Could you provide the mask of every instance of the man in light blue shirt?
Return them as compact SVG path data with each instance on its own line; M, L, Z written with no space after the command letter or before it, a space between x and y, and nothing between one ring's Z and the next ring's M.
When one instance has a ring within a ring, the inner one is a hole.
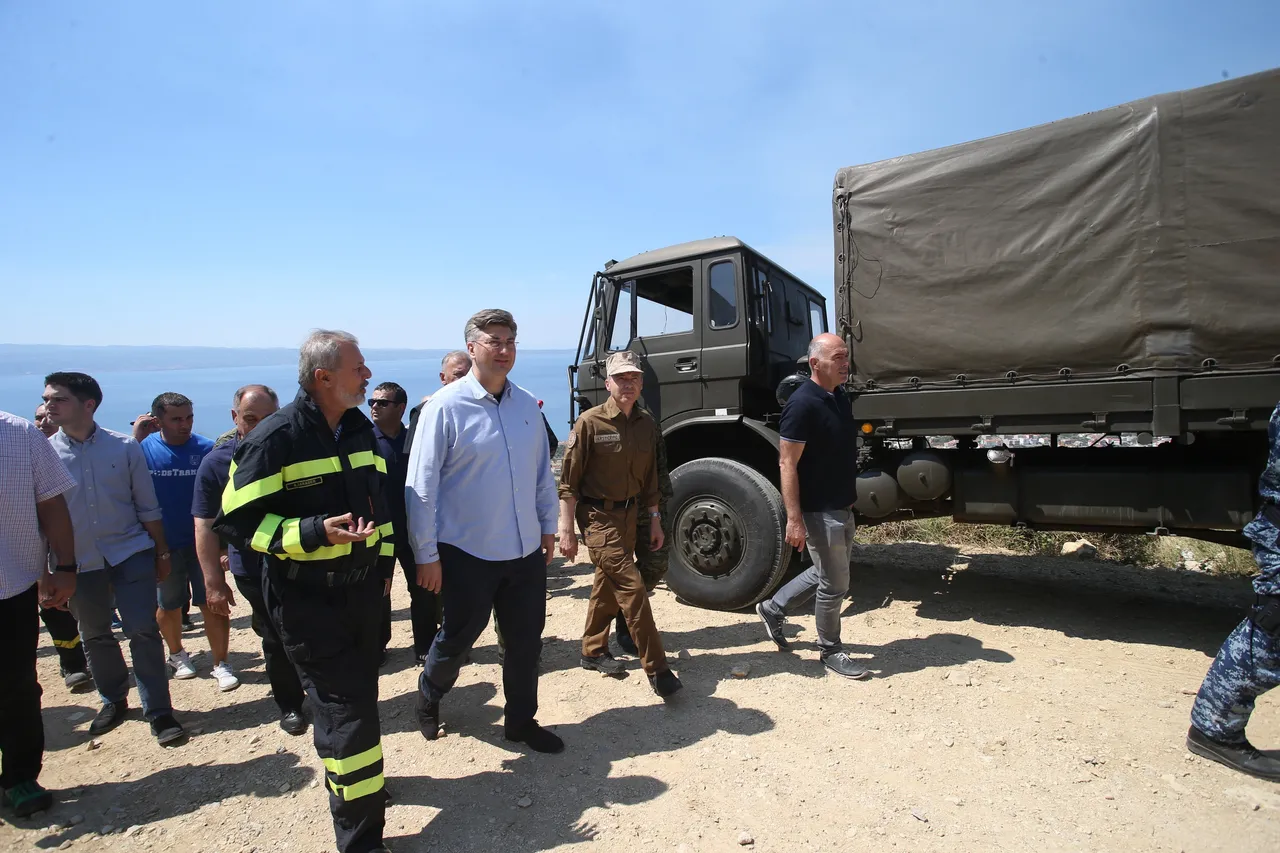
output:
M78 622L89 667L104 706L89 727L91 735L102 735L124 721L128 710L128 674L118 642L111 630L113 596L122 618L144 714L161 746L176 743L186 735L173 716L165 660L155 607L157 582L168 576L170 565L161 511L143 453L134 439L98 426L93 417L102 400L102 390L93 378L83 373L63 372L46 376L43 398L49 417L61 430L48 439L78 485L66 495L74 529L75 552L80 564L76 592L69 604Z
M546 569L553 555L558 515L558 499L546 436L536 397L507 379L516 357L516 322L507 311L485 310L469 319L464 333L473 364L470 374L434 393L420 417L410 457L406 496L409 530L420 585L436 593L445 585L442 622L419 680L417 719L424 736L433 741L439 732L439 701L453 687L466 654L487 625L491 608L501 625L508 645L503 667L506 740L525 743L538 752L561 752L561 739L537 724L537 663L545 617Z

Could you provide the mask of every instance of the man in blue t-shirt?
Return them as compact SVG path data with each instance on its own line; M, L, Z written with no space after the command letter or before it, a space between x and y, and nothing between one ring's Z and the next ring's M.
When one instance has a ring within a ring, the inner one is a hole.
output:
M850 583L850 561L855 527L852 507L856 494L858 432L852 414L850 401L842 386L848 379L850 365L849 348L839 336L826 333L814 337L807 352L812 377L795 390L784 406L779 429L780 481L786 513L786 541L799 550L807 546L814 565L756 606L770 638L783 650L790 648L782 630L787 613L816 594L815 621L820 658L827 671L847 678L864 679L871 674L864 665L841 650L840 608Z
M296 670L287 655L268 614L262 588L261 555L254 553L243 554L233 545L224 543L213 528L213 522L219 514L223 493L229 480L232 457L240 439L249 434L257 424L279 408L277 393L265 385L247 385L235 391L231 414L235 427L233 437L215 447L204 459L197 474L191 511L195 519L196 548L204 578L208 612L228 618L236 601L224 573L229 570L242 598L251 608L251 626L261 639L265 670L281 715L280 727L292 736L302 734L308 727L301 708L305 695Z
M157 586L157 621L169 649L168 663L177 679L194 678L197 673L182 642L182 609L189 601L202 611L205 632L210 644L214 665L211 673L222 692L234 689L240 685L227 660L230 619L210 612L206 606L205 588L195 550L195 531L191 509L197 472L203 459L214 447L212 440L193 433L194 414L191 400L182 394L167 392L154 398L151 412L135 419L134 436L138 439L149 469L163 516L163 525L171 556L171 573Z

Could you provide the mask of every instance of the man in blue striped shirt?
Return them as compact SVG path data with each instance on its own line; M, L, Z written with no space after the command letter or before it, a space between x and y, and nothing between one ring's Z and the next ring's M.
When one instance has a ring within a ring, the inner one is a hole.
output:
M439 702L453 686L468 651L488 624L491 608L500 622L508 645L503 666L506 738L541 752L561 752L562 740L537 724L537 663L545 617L546 569L553 555L558 515L558 499L546 434L535 396L507 379L516 357L516 323L509 312L491 309L479 312L468 321L464 333L474 366L466 376L434 393L421 415L410 456L406 498L410 537L420 585L434 592L449 588L443 599L443 621L419 679L418 724L427 740L439 736Z

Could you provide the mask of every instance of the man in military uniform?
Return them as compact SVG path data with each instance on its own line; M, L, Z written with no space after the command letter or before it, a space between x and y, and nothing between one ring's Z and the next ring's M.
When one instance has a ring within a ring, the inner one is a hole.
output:
M395 558L393 527L385 498L387 467L378 452L372 425L360 410L371 374L354 337L342 331L314 331L300 349L299 390L294 402L263 419L236 447L214 530L238 548L263 554L263 596L267 612L314 708L314 743L324 767L338 849L343 853L381 852L386 800L377 702L382 598L389 589Z
M1280 683L1280 404L1271 415L1268 432L1270 447L1268 463L1260 479L1259 490L1262 506L1260 512L1243 532L1251 540L1259 572L1253 582L1257 599L1249 615L1241 622L1222 645L1201 686L1194 702L1186 745L1191 752L1259 778L1280 781L1280 760L1255 750L1244 734L1257 698Z
M637 403L644 378L638 356L626 350L610 356L606 364L606 384L611 398L579 416L566 445L559 489L561 503L559 540L562 554L572 560L578 551L574 520L581 526L595 570L582 646L581 666L611 675L620 675L624 668L608 651L608 632L620 610L654 691L665 699L683 687L669 667L643 582L635 563L637 517L642 511L647 518L650 549L657 550L664 544L656 463L658 428L653 418Z
M659 494L659 509L663 534L662 544L656 548L651 547L649 532L649 518L638 513L636 529L635 561L647 594L651 595L658 584L664 579L668 569L671 530L668 512L668 503L673 491L668 467L665 441L658 429L656 453ZM615 624L618 645L626 654L637 655L638 649L627 629L624 613L619 612ZM644 406L639 400L636 405Z

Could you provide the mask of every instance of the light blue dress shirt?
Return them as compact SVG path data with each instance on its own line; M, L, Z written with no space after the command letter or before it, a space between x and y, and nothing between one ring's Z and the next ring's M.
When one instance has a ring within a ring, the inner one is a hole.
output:
M74 441L61 430L48 439L78 485L65 496L73 524L76 556L82 573L104 568L104 562L117 566L129 557L156 545L141 523L161 520L162 514L143 452L136 441L130 437L95 425L94 430L84 442Z
M410 456L406 497L410 541L418 564L438 561L438 543L446 543L487 562L523 558L540 548L542 535L554 535L557 529L558 499L545 429L535 396L508 380L500 401L486 391L472 373L442 388L431 397L420 416Z

